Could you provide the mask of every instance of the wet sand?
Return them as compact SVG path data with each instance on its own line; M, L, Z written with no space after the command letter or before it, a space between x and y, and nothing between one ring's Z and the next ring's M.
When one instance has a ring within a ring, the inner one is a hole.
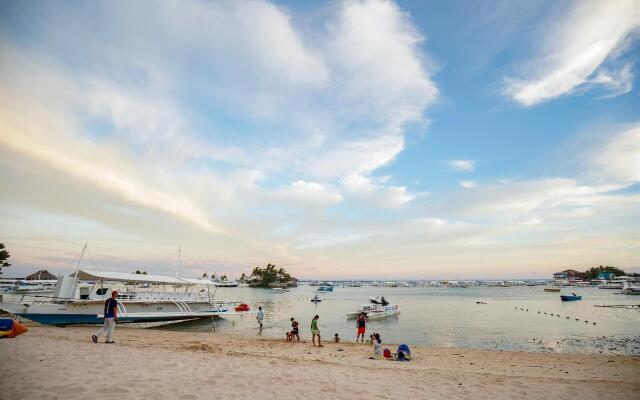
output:
M286 343L282 340L224 334L179 332L121 327L116 328L115 344L93 343L89 337L97 328L84 326L61 328L30 325L30 331L15 339L0 339L0 387L4 399L212 399L243 399L247 398L286 399L312 398L319 399L385 399L404 398L433 399L627 399L640 397L640 357L495 351L446 348L412 348L413 360L408 363L369 359L370 346L352 343L326 343L324 348L312 347L311 343Z

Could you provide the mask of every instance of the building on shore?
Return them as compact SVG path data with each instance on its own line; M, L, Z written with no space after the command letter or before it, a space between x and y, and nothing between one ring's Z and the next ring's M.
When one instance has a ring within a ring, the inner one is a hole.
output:
M45 270L40 270L28 276L24 279L29 280L56 280L57 278L58 277Z

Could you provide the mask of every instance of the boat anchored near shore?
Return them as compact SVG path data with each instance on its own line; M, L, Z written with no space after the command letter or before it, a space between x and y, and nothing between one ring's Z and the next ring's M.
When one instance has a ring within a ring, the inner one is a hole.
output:
M392 305L370 304L365 304L367 305L362 305L354 312L347 313L347 318L350 319L357 318L357 316L363 313L367 316L369 320L376 319L380 319L395 315L400 313L400 307L396 304Z
M103 322L104 301L111 296L112 290L116 289L112 284L124 284L124 290L118 290L118 322L157 322L196 319L235 314L234 306L241 303L232 301L214 301L213 294L209 289L213 284L211 280L199 279L177 278L165 276L82 270L77 270L71 275L59 276L53 296L39 296L29 300L24 297L18 302L0 302L0 309L27 319L47 325L98 324ZM194 287L201 285L207 287L200 292L192 291Z

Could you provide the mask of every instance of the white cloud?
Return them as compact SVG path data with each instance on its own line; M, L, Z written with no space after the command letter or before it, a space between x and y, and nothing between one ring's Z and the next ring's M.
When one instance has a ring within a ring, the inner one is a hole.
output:
M343 198L339 192L322 184L314 182L307 182L299 180L292 183L288 186L279 190L278 197L284 201L293 200L302 204L302 205L323 206L341 203Z
M346 193L354 196L357 200L362 201L369 205L392 209L398 209L415 199L416 195L408 192L405 186L395 186L383 185L387 178L377 179L363 176L361 175L353 174L343 178L342 183Z
M640 123L635 123L632 125L624 127L620 132L615 133L604 143L598 143L594 148L587 152L584 162L587 168L591 168L591 175L599 181L604 181L609 183L622 185L640 182Z
M607 1L603 0L574 1L573 6L558 21L548 21L541 33L539 54L530 63L531 67L522 73L522 78L508 78L505 93L524 106L530 106L571 93L584 84L601 85L615 93L621 94L630 91L631 73L628 66L613 66L614 74L601 68L606 62L614 63L625 48L629 39L640 26L640 2L636 0Z
M453 169L457 171L466 172L470 172L474 170L475 168L475 162L472 160L453 160L448 162L448 165Z
M472 181L464 180L463 181L459 181L460 186L464 188L469 189L476 187L476 183Z

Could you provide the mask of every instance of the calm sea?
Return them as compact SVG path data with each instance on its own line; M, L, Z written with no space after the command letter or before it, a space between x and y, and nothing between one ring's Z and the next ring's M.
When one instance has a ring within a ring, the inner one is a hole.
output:
M290 327L289 321L292 316L300 322L302 338L310 339L310 321L315 314L320 315L319 325L324 340L330 340L336 332L343 340L354 341L356 335L355 322L347 319L345 314L368 302L368 297L384 295L392 304L398 304L402 311L399 315L367 323L367 334L378 331L385 342L427 346L514 350L568 352L640 355L640 309L599 308L594 305L627 305L640 304L640 297L615 294L616 290L606 290L594 288L563 288L563 294L573 291L583 296L583 301L561 302L558 293L543 292L543 287L518 286L509 288L475 287L465 288L409 287L388 288L378 287L344 288L336 286L333 293L322 293L323 302L314 305L310 300L315 293L315 287L299 287L284 293L275 293L268 289L236 288L218 288L216 298L222 300L240 300L253 306L262 305L266 315L262 335L282 338ZM157 328L190 331L235 332L250 335L259 335L254 313L240 316L229 316L213 321L205 320L165 325Z

